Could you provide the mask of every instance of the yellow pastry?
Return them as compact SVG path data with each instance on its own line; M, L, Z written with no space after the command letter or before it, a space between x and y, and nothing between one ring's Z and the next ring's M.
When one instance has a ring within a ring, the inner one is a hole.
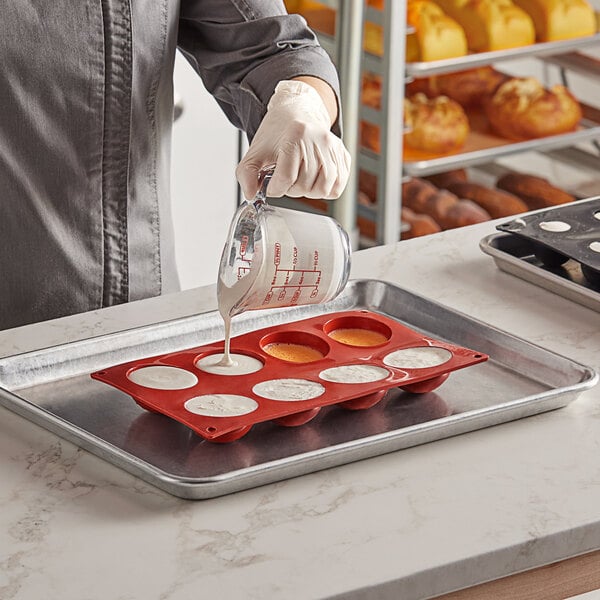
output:
M428 0L409 0L407 8L407 23L415 28L415 33L409 34L407 38L406 55L407 62L430 61L463 56L467 54L467 42L465 33L461 26L448 16L435 4Z
M469 49L474 52L492 51L524 46L535 42L535 31L533 22L530 16L510 0L435 0L442 10L462 26L465 32Z
M516 4L530 15L534 22L536 33L536 39L541 42L561 40L591 35L596 32L596 21L593 7L585 0L514 0Z
M463 109L459 104L445 96L439 96L433 99L428 99L424 94L418 93L404 100L404 117L407 131L404 135L404 143L412 148L438 154L443 154L461 148L464 144L470 129L468 119Z
M383 55L383 28L377 24L367 21L364 26L364 32L363 47L365 51L379 56Z

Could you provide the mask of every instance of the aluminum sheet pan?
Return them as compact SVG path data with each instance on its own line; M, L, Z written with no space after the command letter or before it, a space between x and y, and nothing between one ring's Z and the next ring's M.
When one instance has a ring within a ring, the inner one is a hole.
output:
M89 373L113 364L223 339L223 326L217 311L0 359L0 402L8 408L172 494L189 499L210 498L525 417L564 406L598 381L594 370L522 340L391 284L369 280L354 280L337 299L329 304L245 313L234 324L234 334L325 313L364 308L385 314L433 337L475 349L490 355L489 361L455 373L436 391L421 396L394 390L375 407L362 411L349 411L334 406L323 409L315 419L297 428L284 428L268 422L256 426L239 441L223 445L206 442L179 423L164 416L144 411L128 396L89 377Z
M495 51L475 53L460 57L435 61L406 63L406 69L407 75L413 77L423 77L467 69L513 59L562 54L569 51L593 46L600 42L600 34L566 40L538 43L521 47Z
M480 247L483 252L491 256L500 269L587 307L600 312L600 291L594 289L591 285L583 276L578 264L570 260L561 267L551 268L546 266L532 254L530 245L524 240L510 234L502 233L488 235L480 241Z

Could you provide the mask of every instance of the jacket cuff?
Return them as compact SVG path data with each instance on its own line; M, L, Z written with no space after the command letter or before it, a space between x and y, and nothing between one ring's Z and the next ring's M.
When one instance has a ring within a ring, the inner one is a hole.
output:
M310 76L318 78L328 83L333 90L336 97L338 112L337 118L331 129L333 133L341 137L342 127L340 96L338 75L329 57L323 48L316 46L280 53L265 61L251 71L242 81L240 86L236 90L238 97L234 99L237 106L237 111L245 125L248 138L252 139L266 112L268 103L279 82L301 76Z

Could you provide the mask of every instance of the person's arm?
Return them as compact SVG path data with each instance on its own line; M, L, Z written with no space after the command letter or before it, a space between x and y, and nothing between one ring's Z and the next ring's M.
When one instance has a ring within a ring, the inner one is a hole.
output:
M335 93L330 85L321 79L315 77L305 76L293 77L294 80L302 81L312 86L319 94L330 116L330 124L332 127L337 120L339 112L337 98Z
M340 139L339 84L335 68L302 17L287 14L281 0L181 0L179 47L232 122L247 133L251 143L249 151L236 171L245 196L251 198L258 187L256 175L259 168L274 162L278 164L268 192L275 196L288 195L318 197L338 197L347 181L349 169L349 156ZM291 94L289 88L275 95L277 84L291 80L301 86ZM301 154L289 155L292 149L298 150ZM326 123L319 117L325 110ZM312 95L306 87L318 92Z

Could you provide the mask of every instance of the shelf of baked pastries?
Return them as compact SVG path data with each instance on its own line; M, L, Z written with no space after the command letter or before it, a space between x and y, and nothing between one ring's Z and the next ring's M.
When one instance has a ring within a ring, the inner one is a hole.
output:
M536 43L520 47L486 52L471 53L461 57L433 61L411 62L406 62L406 73L408 77L425 77L483 66L521 58L541 57L558 55L600 44L600 33L593 35L565 40Z
M575 130L571 132L519 141L512 141L499 136L492 131L484 114L478 111L468 112L470 131L462 148L445 154L434 154L415 149L405 145L403 170L406 174L412 176L423 176L458 167L466 167L486 163L503 157L534 150L540 152L551 149L569 147L584 141L600 138L600 111L586 104L580 103L583 116Z

